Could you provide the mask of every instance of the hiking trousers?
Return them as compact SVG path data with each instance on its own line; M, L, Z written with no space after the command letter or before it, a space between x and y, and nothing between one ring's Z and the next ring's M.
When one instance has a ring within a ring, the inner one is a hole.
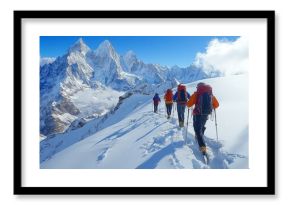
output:
M157 113L158 109L158 104L154 104L154 112Z
M184 122L184 117L185 109L186 105L184 104L177 104L177 106L178 118L179 122Z
M171 102L170 104L166 104L167 115L170 116L171 115L172 107L173 104Z
M197 141L198 141L199 147L204 147L206 146L204 140L204 132L206 128L205 127L206 122L208 118L208 115L193 115L193 125Z

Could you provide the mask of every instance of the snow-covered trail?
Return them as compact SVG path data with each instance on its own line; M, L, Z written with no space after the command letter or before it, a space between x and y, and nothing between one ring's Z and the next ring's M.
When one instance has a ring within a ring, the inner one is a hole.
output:
M184 140L186 127L180 129L178 126L177 113L175 109L174 113L174 117L168 120L165 115L165 106L163 100L159 107L159 114L153 113L152 109L151 96L145 96L133 95L128 102L123 104L115 115L122 114L123 117L119 119L107 119L115 121L114 123L106 122L112 124L89 137L78 142L56 154L49 159L41 163L41 168L74 168L78 169L87 168L118 169L175 169L184 168L189 169L212 168L216 169L233 168L247 168L248 161L247 148L248 133L246 132L239 137L246 138L246 142L241 142L241 146L247 147L239 151L233 150L234 142L228 143L226 138L222 138L219 142L216 139L214 121L208 120L205 136L205 141L208 147L211 159L208 165L204 164L203 158L194 137L191 114L190 113L187 140L186 144ZM226 126L224 120L228 121L228 116L223 116L220 120L221 125L218 130L222 130ZM219 134L236 136L234 140L238 139L239 128L236 133L228 134L222 131ZM195 87L194 84L188 84L189 92L192 93ZM230 99L227 101L229 109L231 109ZM223 101L224 96L220 94L220 102ZM218 79L209 80L214 84ZM231 101L239 101L244 95L237 99ZM236 127L245 127L242 123ZM225 110L226 115L231 114ZM187 109L185 116L187 120ZM218 88L216 93L219 94ZM241 112L245 111L242 108Z
M80 142L73 145L52 157L53 158L42 164L42 168L54 168L54 164L58 168L144 168L201 168L206 167L200 154L197 145L192 139L193 135L188 131L188 139L189 145L185 145L184 138L186 128L179 129L175 118L167 120L165 116L164 109L162 104L158 114L153 113L151 103L141 110L143 111L131 115L127 118L115 124Z

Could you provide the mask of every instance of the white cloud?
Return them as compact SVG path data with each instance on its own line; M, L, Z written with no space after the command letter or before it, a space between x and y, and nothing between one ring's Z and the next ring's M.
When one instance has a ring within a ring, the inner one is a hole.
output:
M197 53L196 58L193 64L201 68L202 66L205 71L210 72L216 70L221 72L225 75L229 75L243 73L248 72L248 57L249 52L248 45L248 41L245 37L241 37L234 41L220 40L216 39L212 40L209 44L207 48L205 53Z

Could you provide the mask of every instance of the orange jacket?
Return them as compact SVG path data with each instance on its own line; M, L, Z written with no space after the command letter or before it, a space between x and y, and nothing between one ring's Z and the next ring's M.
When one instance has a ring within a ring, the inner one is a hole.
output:
M188 102L187 103L187 107L191 107L196 104L197 98L197 92L194 92L191 96ZM218 108L219 107L219 103L215 96L213 96L212 103L214 109Z

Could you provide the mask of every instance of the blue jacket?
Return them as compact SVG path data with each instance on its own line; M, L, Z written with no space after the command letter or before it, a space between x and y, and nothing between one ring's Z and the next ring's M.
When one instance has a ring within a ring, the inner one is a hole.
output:
M173 99L174 100L172 101L177 102L177 104L184 104L187 102L178 102L178 91L174 94ZM189 100L190 96L191 95L187 92L186 91L187 96L186 97L187 100Z
M156 95L153 97L154 105L159 105L157 104L161 101L159 95Z

